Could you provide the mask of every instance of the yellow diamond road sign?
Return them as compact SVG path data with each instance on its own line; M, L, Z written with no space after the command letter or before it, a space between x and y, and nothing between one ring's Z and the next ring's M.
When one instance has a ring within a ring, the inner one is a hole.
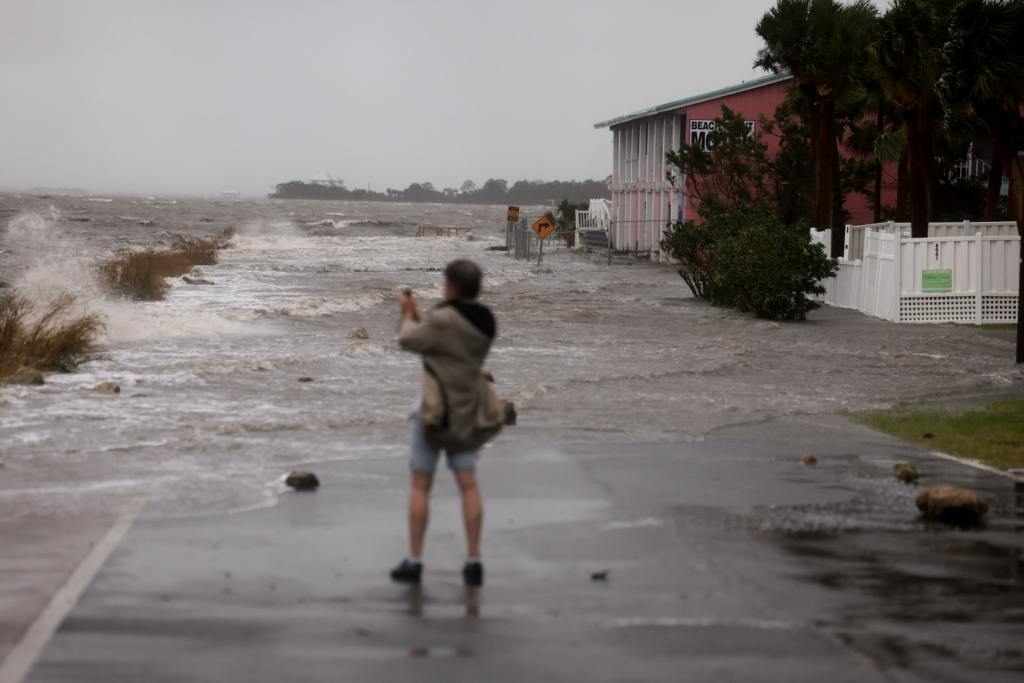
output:
M532 229L537 233L540 239L544 239L552 232L556 229L556 226L549 220L547 216L542 216L532 225Z

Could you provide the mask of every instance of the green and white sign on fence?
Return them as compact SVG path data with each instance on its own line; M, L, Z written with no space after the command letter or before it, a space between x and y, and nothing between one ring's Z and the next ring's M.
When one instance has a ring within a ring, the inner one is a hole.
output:
M922 292L930 293L951 292L953 288L953 274L951 269L922 270L922 284L921 288Z

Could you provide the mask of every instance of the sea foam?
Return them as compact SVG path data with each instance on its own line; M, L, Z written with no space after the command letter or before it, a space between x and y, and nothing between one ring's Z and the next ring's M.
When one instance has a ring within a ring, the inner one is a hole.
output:
M244 334L253 328L244 321L230 318L211 310L188 310L168 305L164 302L140 303L108 296L100 285L97 274L97 263L107 255L92 253L86 240L62 228L60 210L51 208L42 212L23 212L11 217L0 239L2 244L27 266L12 283L18 293L41 310L62 294L69 293L77 297L75 314L92 313L102 316L104 326L100 341L106 343L121 343L163 338L228 334Z

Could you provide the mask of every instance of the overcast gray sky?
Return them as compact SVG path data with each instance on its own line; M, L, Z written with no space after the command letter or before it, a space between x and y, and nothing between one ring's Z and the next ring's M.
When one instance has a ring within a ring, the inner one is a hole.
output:
M493 177L543 179L604 178L610 171L610 133L592 128L594 122L644 107L746 80L757 75L751 67L759 42L752 28L773 0L635 0L615 2L568 0L493 2L486 0L178 0L0 0L0 188L79 187L98 191L206 193L229 189L264 194L277 182L330 172L348 184L381 190L429 180L439 188Z

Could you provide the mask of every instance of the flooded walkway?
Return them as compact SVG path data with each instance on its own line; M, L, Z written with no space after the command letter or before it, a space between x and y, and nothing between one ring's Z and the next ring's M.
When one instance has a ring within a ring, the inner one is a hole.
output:
M502 242L503 208L114 198L101 202L3 197L18 212L1 235L3 277L17 287L69 286L108 323L103 355L71 374L52 376L45 387L0 389L1 604L13 606L0 634L0 647L9 647L123 507L142 497L147 507L44 653L31 681L240 680L397 680L422 671L427 679L487 676L499 680L634 680L848 680L1007 680L1022 667L1021 530L1006 479L940 460L846 422L836 413L903 403L980 401L1021 392L1024 370L1013 365L1012 339L968 327L895 325L834 308L816 311L805 324L775 324L694 301L670 267L595 260L547 249L543 269L488 249ZM487 501L487 586L471 595L460 584L461 544L452 485L439 485L423 591L411 593L387 584L385 573L404 549L406 418L417 387L418 363L394 345L395 297L406 286L428 305L439 296L440 266L455 256L478 259L487 273L485 298L498 314L499 336L489 364L502 396L516 401L520 420L485 455L480 472ZM110 300L94 286L95 260L124 245L159 246L177 233L208 234L230 225L240 228L236 245L201 274L215 285L192 287L176 282L167 301L143 304ZM950 482L977 488L995 502L987 528L966 532L922 525L908 489L890 476L896 459L917 460L924 484ZM299 464L314 468L326 484L315 495L286 494L280 476ZM415 238L420 224L472 226L472 238ZM122 385L116 397L92 391L103 380ZM806 450L819 454L816 469L798 462ZM347 337L358 326L370 339Z
M352 467L335 464L318 469L324 484L317 494L286 494L276 507L228 516L138 522L51 643L28 681L35 683L152 680L282 681L363 680L625 681L1016 681L1024 661L1024 538L1022 517L1015 516L1009 480L921 454L840 419L786 418L725 430L697 444L618 443L560 448L541 430L523 427L488 450L480 469L488 506L484 554L488 573L485 587L473 592L461 586L462 542L454 486L439 477L422 589L389 585L385 571L401 554L405 476L395 464L368 460ZM927 527L917 518L912 489L891 479L892 462L909 458L919 463L923 485L951 480L981 491L996 503L988 527L970 532ZM811 450L820 456L817 468L801 466L798 453Z

